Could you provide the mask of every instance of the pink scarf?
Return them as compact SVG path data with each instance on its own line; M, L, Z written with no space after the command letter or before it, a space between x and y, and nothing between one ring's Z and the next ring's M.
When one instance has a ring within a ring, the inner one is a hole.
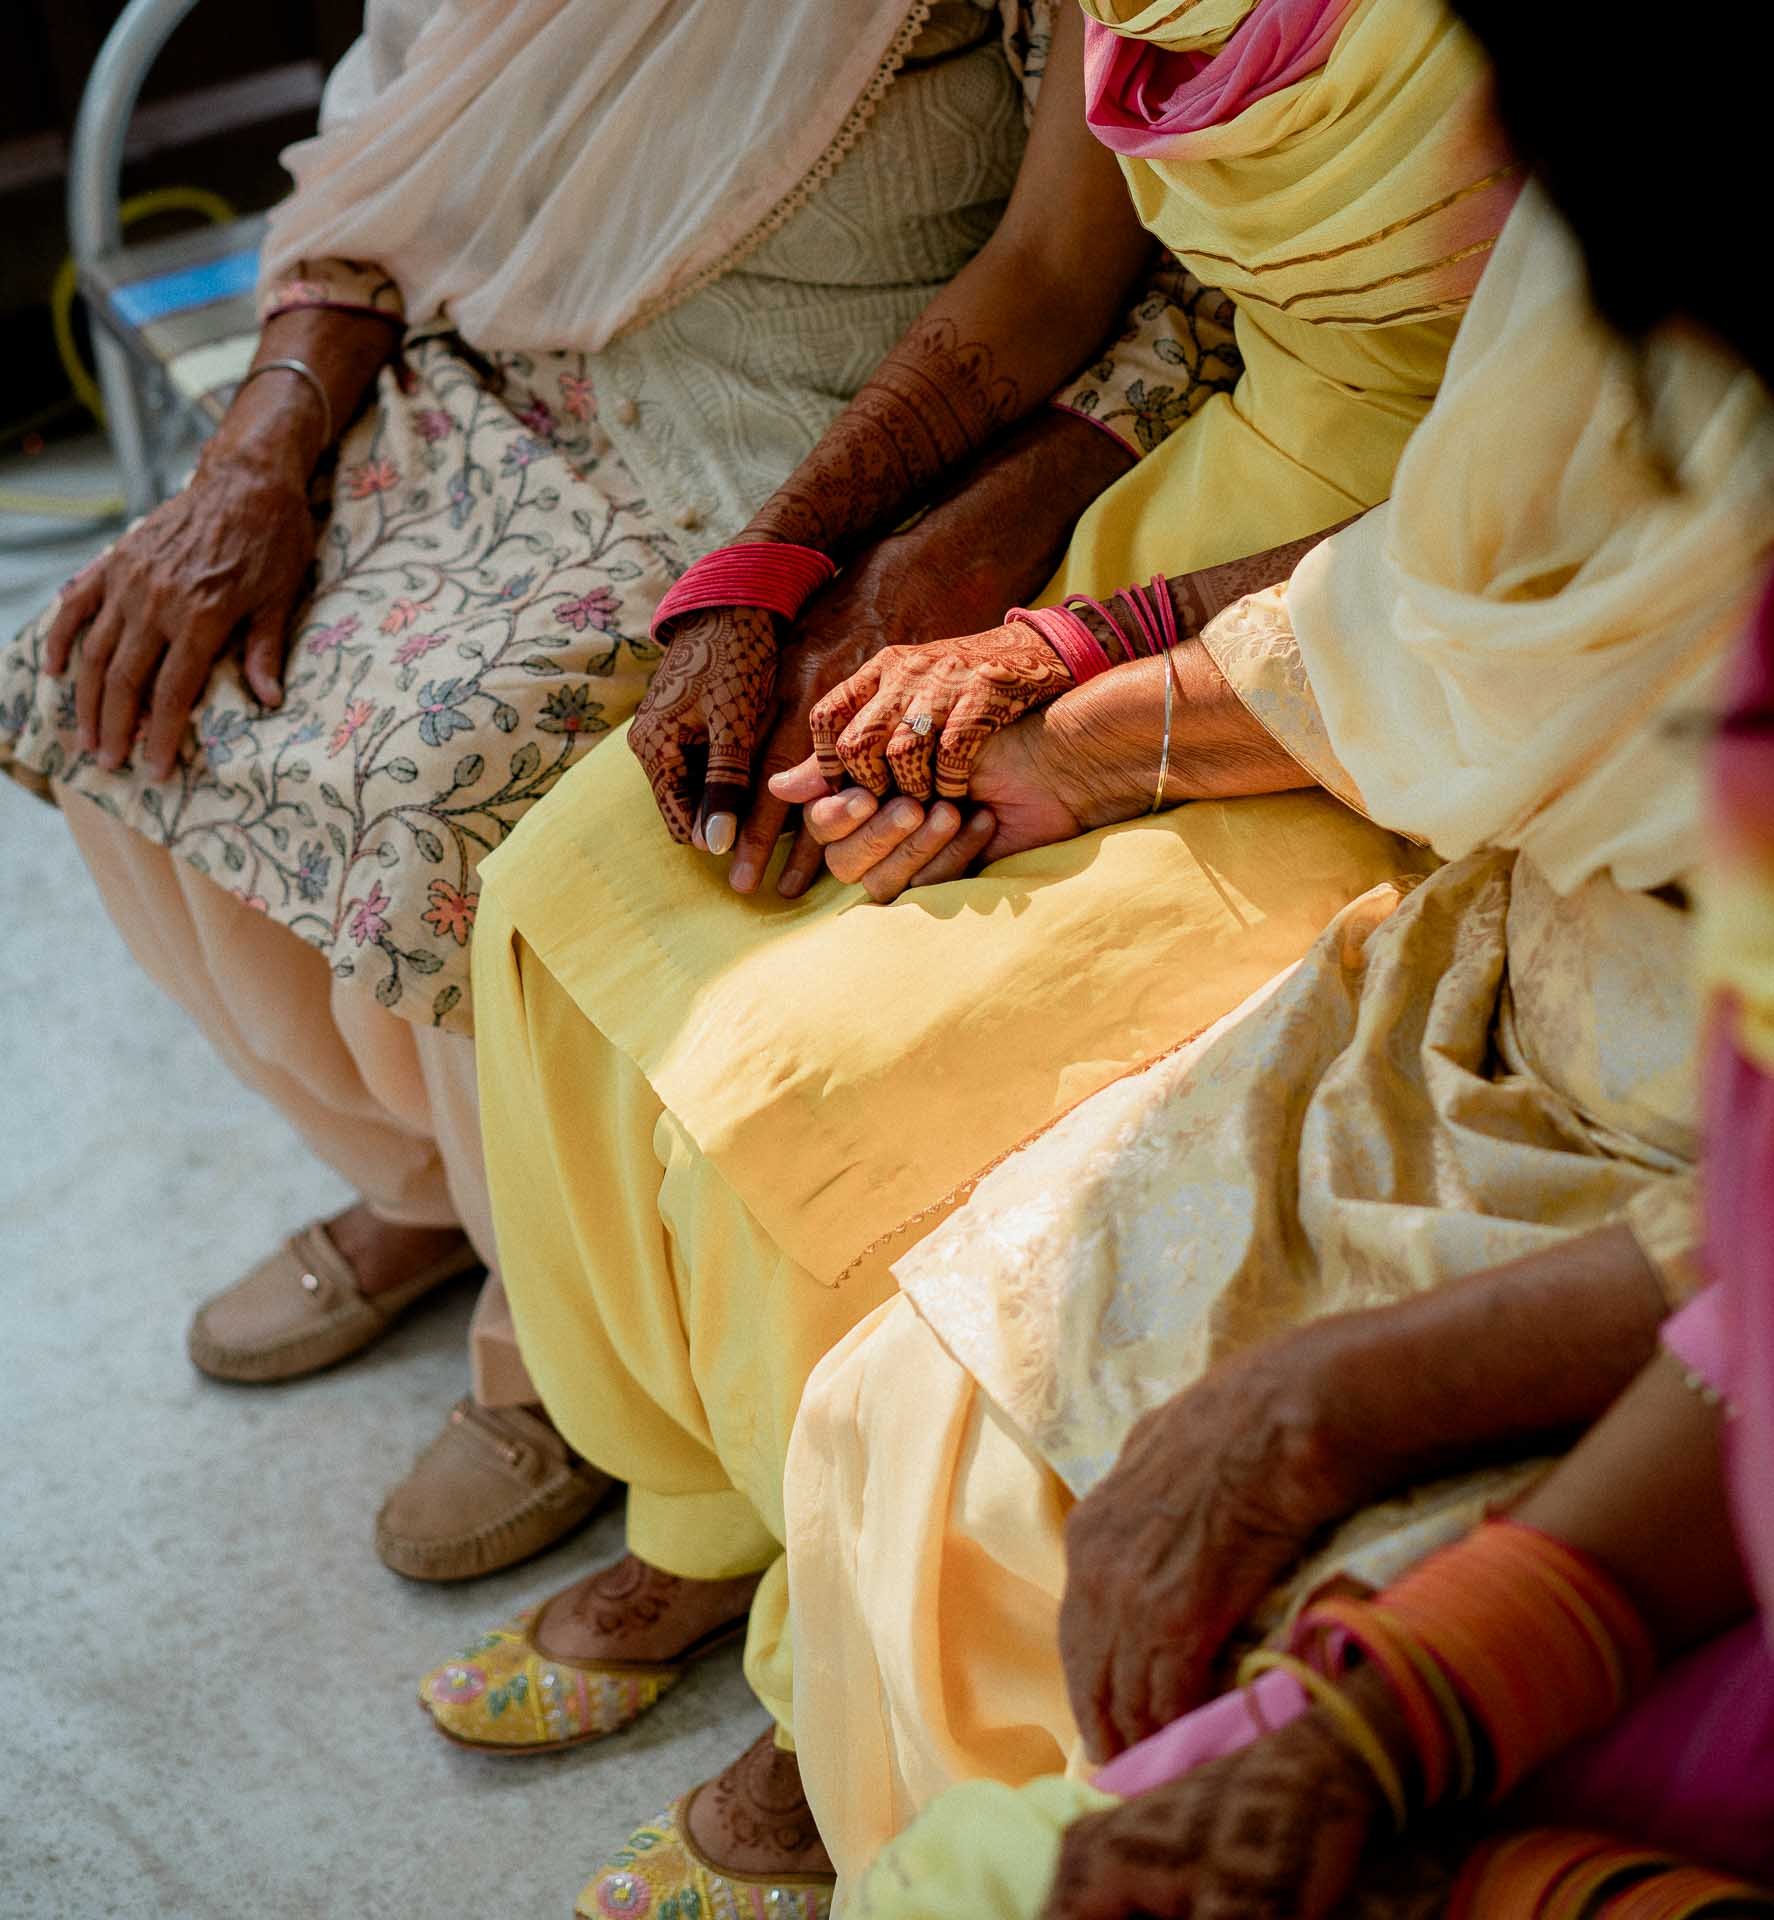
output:
M1119 155L1141 159L1162 155L1179 137L1230 121L1249 106L1315 72L1325 64L1344 19L1356 0L1260 0L1217 55L1167 50L1094 21L1086 23L1086 121L1099 141Z

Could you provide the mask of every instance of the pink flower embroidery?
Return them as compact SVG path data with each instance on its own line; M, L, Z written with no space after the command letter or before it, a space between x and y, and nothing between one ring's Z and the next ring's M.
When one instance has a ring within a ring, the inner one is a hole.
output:
M398 666L408 666L445 643L445 635L435 632L426 632L409 635L396 650L394 658Z
M621 605L620 597L608 587L595 587L578 599L562 603L555 608L555 619L581 634L592 626L603 632L610 632Z
M379 880L373 884L369 894L357 905L349 923L349 933L358 946L382 940L388 928L388 919L383 911L390 903L390 899Z
M384 458L363 463L350 470L348 475L350 492L353 499L363 500L392 489L400 482L399 469L392 460Z
M418 615L420 610L417 604L409 599L401 598L395 601L380 623L380 633L393 634L404 631Z
M453 416L441 409L423 409L416 417L416 427L421 437L429 444L434 444L448 437L455 427Z
M344 716L335 727L326 751L328 757L335 757L346 747L361 727L373 717L375 710L374 701L356 700L350 703Z
M546 438L552 438L555 430L555 418L548 404L540 396L533 396L527 407L518 412L517 416L534 434Z
M458 946L466 946L474 921L478 897L461 892L442 879L433 879L428 888L428 896L432 904L422 917L437 935L451 937Z
M320 656L336 650L355 635L360 623L356 614L349 614L329 626L317 629L307 639L306 646L310 654Z
M583 421L595 416L597 409L591 382L586 378L564 373L559 382L564 411L573 419Z
M432 1700L440 1704L461 1706L471 1703L487 1689L487 1676L482 1668L471 1663L445 1666L430 1678L427 1689Z

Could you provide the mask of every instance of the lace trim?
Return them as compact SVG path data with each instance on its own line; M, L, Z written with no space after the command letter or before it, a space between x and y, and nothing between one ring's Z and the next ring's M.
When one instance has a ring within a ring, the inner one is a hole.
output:
M804 208L859 142L928 22L935 0L913 0L906 18L869 83L818 160L787 195L726 253L679 286L666 291L647 303L621 331L622 337L633 333L729 273Z

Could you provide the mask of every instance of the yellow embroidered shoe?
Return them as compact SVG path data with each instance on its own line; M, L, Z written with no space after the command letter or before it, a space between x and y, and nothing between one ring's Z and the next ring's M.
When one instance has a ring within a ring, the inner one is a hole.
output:
M663 1920L666 1915L703 1920L829 1920L835 1883L833 1875L800 1874L771 1879L722 1872L703 1856L690 1838L687 1822L688 1794L658 1820L641 1826L581 1892L575 1911L581 1920Z
M697 1641L673 1662L610 1662L549 1657L536 1646L535 1631L547 1608L545 1604L486 1634L456 1657L426 1674L419 1687L420 1702L441 1734L458 1744L497 1754L540 1754L554 1752L617 1732L644 1714L680 1680L689 1665L745 1632L744 1620L731 1623Z

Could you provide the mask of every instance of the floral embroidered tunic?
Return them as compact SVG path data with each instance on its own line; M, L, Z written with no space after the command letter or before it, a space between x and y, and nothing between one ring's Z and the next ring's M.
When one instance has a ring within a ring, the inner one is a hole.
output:
M693 558L730 537L806 452L931 296L988 238L1013 182L1045 50L1048 6L952 0L941 6L856 147L792 216L718 281L598 354L479 352L438 315L408 328L401 354L345 437L317 508L323 529L313 589L293 624L283 706L261 711L231 654L218 663L171 778L105 770L76 744L72 676L51 682L40 671L47 612L0 652L0 765L36 787L80 794L325 952L335 972L405 1019L471 1032L468 959L480 862L575 760L633 714L660 656L647 631L658 599ZM1224 304L1172 268L1156 275L1119 344L1059 399L1146 452L1237 373ZM262 318L304 303L404 312L398 289L372 266L317 260L267 296Z

